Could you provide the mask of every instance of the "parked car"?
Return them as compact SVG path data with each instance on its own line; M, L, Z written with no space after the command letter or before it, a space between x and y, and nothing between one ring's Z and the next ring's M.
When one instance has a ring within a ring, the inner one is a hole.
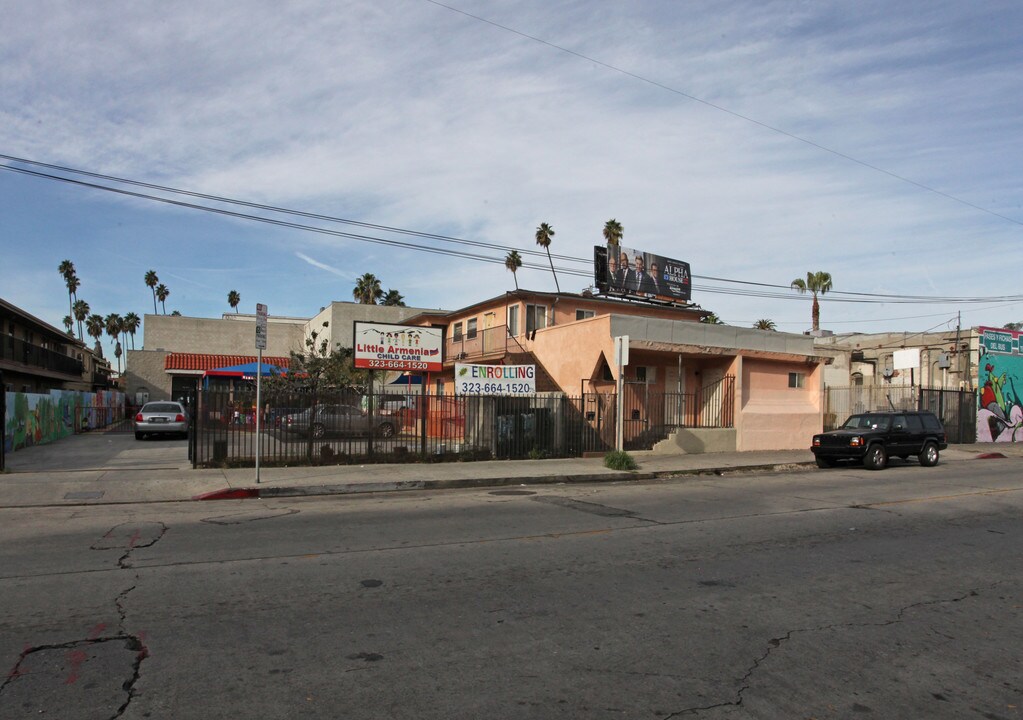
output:
M358 407L349 405L320 405L315 408L315 415L311 409L288 415L282 419L280 427L287 432L311 436L318 439L330 434L343 435L374 435L386 438L394 435L397 428L395 417L374 417L371 426L370 417Z
M170 434L188 437L189 422L187 411L182 403L171 401L156 401L145 404L135 416L135 438L140 441L147 435L163 435Z
M880 470L886 466L890 457L897 457L904 460L912 455L917 457L921 465L929 467L938 464L940 452L947 447L945 431L940 421L933 413L909 411L879 411L852 415L836 430L813 436L811 449L820 468L832 467L839 461L860 461L869 470Z

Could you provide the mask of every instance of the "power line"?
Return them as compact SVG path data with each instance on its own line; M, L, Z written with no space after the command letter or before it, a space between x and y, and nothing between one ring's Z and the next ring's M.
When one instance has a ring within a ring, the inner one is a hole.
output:
M764 122L670 86L595 58L510 27L435 0L425 0L429 3L480 22L538 43L558 51L595 64L612 71L711 108L832 155L971 208L1018 225L1023 225L1023 221L1007 216L891 171Z
M352 233L204 205L23 168L0 164L0 169L35 177L230 217L365 242L501 265L505 262L504 258L436 247L364 234ZM134 186L282 214L377 229L398 234L503 251L513 249L507 246L368 223L164 186L0 154L0 159L57 170ZM878 304L961 304L1003 302L1023 302L1023 295L994 297L952 297L906 296L832 291L829 296L831 302ZM801 301L806 298L795 294L787 286L693 275L694 279L702 279L745 286L733 288L693 283L691 290L714 294ZM554 269L563 274L593 279L592 269L581 269L559 266ZM592 260L569 256L551 254L559 260L590 264ZM522 267L544 271L549 268L546 264L524 262ZM546 258L546 253L522 249L520 253Z

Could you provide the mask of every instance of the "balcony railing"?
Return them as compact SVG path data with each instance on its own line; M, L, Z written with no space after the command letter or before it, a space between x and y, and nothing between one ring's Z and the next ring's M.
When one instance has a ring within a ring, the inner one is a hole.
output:
M21 363L30 367L80 377L83 371L83 363L79 360L51 350L25 342L9 335L0 339L0 359L12 362Z
M519 344L513 337L509 336L507 326L502 325L478 331L471 337L467 334L446 338L445 347L445 361L452 362L458 360L472 360L504 355L508 352L522 352L523 350Z

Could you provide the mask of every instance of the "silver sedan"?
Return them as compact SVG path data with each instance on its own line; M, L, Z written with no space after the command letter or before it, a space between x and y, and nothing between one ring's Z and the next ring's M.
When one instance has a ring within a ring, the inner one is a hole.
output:
M179 435L187 437L189 424L187 412L181 403L169 401L159 401L145 404L135 416L135 439L140 440L147 435Z

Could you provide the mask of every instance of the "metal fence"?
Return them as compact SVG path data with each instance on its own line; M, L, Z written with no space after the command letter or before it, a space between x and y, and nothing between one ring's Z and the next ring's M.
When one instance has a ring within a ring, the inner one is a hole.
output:
M571 457L613 449L616 436L616 395L595 393L572 397L561 393L544 393L523 397L433 395L423 388L408 394L385 393L369 395L333 392L307 393L263 393L261 409L256 406L254 393L208 390L200 392L193 403L190 454L194 466L254 465L258 442L261 465L278 465ZM701 392L685 395L656 393L627 387L623 433L627 449L649 448L677 427L730 427L733 420L734 378L728 378ZM257 414L261 430L256 432Z
M824 431L836 429L849 415L868 411L887 410L929 411L934 413L944 425L948 442L957 444L976 442L976 393L971 390L957 390L926 388L915 386L851 386L847 387L826 387L825 392Z

